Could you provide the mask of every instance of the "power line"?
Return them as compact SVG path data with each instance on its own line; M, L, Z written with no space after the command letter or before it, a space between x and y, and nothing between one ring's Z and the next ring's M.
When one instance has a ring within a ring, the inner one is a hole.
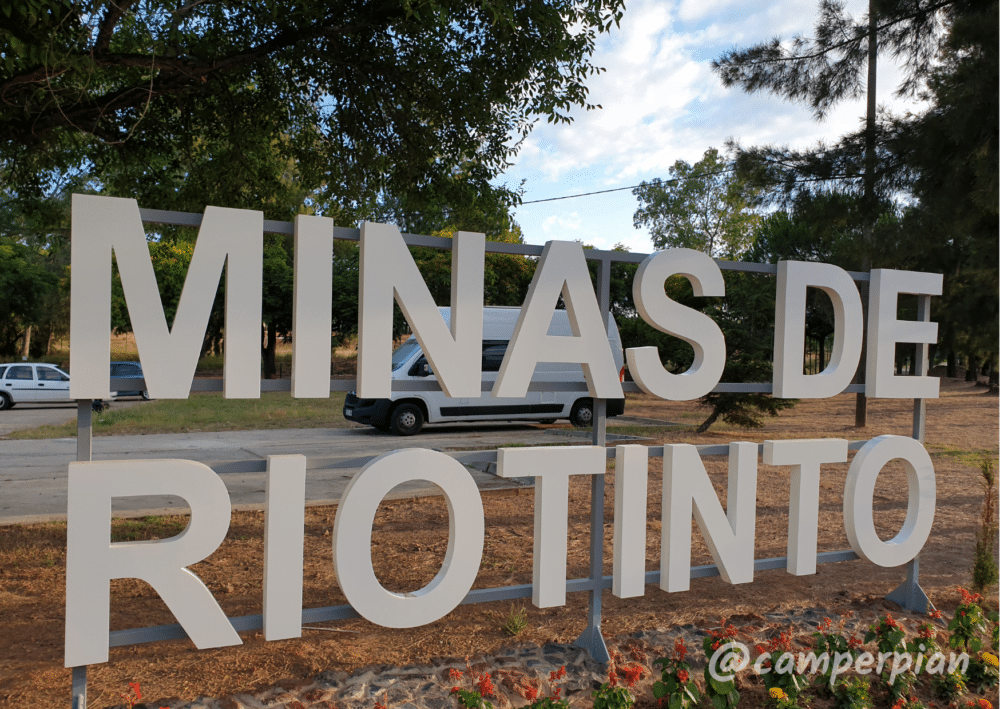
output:
M673 184L689 178L673 178L666 180L655 179L631 186L609 189L542 199L522 201L519 206L591 196L635 189L644 185L661 184ZM861 176L851 175L846 176L826 177L796 178L795 182L810 182L839 181L859 178ZM699 178L716 176L736 172L732 167L721 171L700 175Z

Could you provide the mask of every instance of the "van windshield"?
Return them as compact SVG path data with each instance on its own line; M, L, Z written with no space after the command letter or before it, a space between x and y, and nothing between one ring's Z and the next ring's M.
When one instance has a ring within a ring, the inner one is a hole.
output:
M392 359L392 370L396 371L411 358L412 354L420 349L418 341L412 337L405 341L393 352Z

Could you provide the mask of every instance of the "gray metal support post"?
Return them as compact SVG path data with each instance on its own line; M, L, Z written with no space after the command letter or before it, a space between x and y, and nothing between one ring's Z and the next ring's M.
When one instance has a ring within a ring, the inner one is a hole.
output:
M587 627L573 644L588 651L593 659L603 664L609 663L610 656L601 632L601 615L604 538L604 496L605 474L591 476L590 553L589 580L593 585L588 592L588 610ZM606 332L610 319L610 291L611 261L605 257L599 263L597 291L600 308ZM593 404L592 444L604 448L607 439L606 426L606 399L594 399Z
M72 709L86 709L87 697L87 666L72 667Z
M919 583L919 556L911 560L907 565L907 578L903 583L887 595L887 599L910 611L926 613L932 605ZM925 439L926 404L924 399L913 399L913 416L912 437L922 443ZM928 345L925 343L916 345L915 376L926 376L928 371ZM930 321L930 296L922 295L918 297L917 321Z
M88 462L92 460L92 401L88 399L77 400L77 462ZM87 666L72 667L72 709L86 709L87 699Z
M88 462L92 460L92 400L77 400L77 461L81 461Z
M914 399L913 418L913 438L923 443L925 438L926 403L924 399ZM916 345L915 368L915 376L926 376L928 371L928 344L924 343ZM921 295L918 299L917 321L930 321L930 302L931 296Z

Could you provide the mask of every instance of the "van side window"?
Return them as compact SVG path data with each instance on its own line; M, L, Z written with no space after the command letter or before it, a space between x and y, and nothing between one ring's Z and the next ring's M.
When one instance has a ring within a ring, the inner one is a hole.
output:
M7 366L0 366L0 379L2 379L7 368Z
M508 344L507 342L483 342L482 369L483 372L499 372Z

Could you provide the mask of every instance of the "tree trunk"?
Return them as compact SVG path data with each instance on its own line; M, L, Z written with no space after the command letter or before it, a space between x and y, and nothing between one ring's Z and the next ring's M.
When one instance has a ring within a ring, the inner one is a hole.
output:
M946 375L950 378L957 378L957 357L954 350L949 350L947 356Z
M978 380L979 362L980 361L978 356L970 355L968 359L968 366L966 370L965 381L968 382L975 382Z
M263 370L263 378L268 379L275 378L276 368L275 364L276 354L277 329L275 324L269 324L267 325L262 325L262 338L266 338L266 345L262 346Z
M22 343L21 354L22 360L26 360L29 355L30 344L31 338L32 326L28 325L25 330Z
M715 407L708 417L696 430L697 433L703 433L707 431L711 425L717 421L720 415L720 410Z
M869 0L868 37L868 70L866 94L867 102L865 136L865 163L863 205L864 214L862 260L862 272L871 272L872 232L876 216L875 212L876 204L875 196L876 120L877 32L877 14L874 0ZM855 427L864 428L867 423L867 399L865 393L857 393L856 398L856 414ZM868 283L859 283L862 294L864 328L867 333L868 307ZM864 343L858 370L857 381L864 381L867 343Z

